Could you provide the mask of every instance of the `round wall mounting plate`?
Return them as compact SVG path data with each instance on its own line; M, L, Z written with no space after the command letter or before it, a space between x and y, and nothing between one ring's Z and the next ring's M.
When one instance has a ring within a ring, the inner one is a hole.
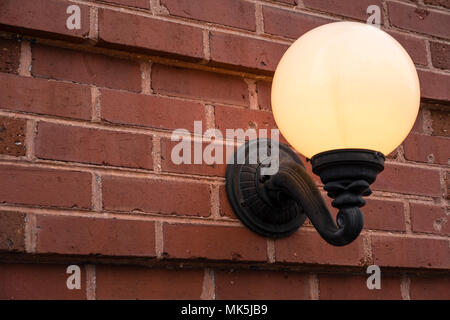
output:
M306 217L300 204L288 197L281 194L283 201L278 201L268 196L264 189L264 182L271 178L266 175L261 175L261 169L269 165L271 158L270 153L275 151L270 139L259 139L249 141L239 147L234 155L234 161L228 163L226 173L226 189L229 201L237 217L251 230L263 236L274 238L286 237L295 232L304 222ZM295 162L304 167L304 165L295 153L286 145L279 143L279 156L274 155L273 159L279 159L279 166L282 166L284 162ZM263 156L259 155L259 147L262 145L267 145L269 155Z

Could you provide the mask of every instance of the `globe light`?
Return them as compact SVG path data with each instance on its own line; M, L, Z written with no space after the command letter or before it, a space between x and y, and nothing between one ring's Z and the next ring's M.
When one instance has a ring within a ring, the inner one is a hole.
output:
M418 77L413 62L402 46L393 38L385 32L371 25L353 22L337 22L318 27L308 32L295 41L285 53L277 67L272 84L272 108L275 120L281 132L289 143L299 152L309 158L319 153L331 150L353 148L375 150L387 155L400 145L412 128L418 113L420 101L420 90Z
M294 42L285 53L276 69L272 86L272 108L275 120L281 132L292 147L310 159L313 173L319 176L329 197L333 199L332 206L339 209L336 224L313 179L308 175L302 162L289 146L282 144L274 151L279 157L279 170L271 176L263 172L269 160L256 151L254 146L266 146L270 142L260 139L247 142L237 150L233 163L227 165L226 188L228 197L237 217L249 228L258 234L271 237L283 237L294 233L303 223L307 217L324 240L335 246L347 245L357 238L363 227L363 216L360 209L365 203L362 197L371 194L370 186L384 167L385 156L393 151L408 135L417 117L420 101L420 89L418 76L411 58L398 42L385 32L373 26L354 22L338 22L321 26L310 31ZM244 159L244 163L238 163L239 156ZM251 159L258 159L255 164Z

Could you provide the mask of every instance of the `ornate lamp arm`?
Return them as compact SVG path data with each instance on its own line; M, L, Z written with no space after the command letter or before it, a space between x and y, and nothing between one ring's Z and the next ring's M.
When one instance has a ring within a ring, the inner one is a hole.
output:
M337 226L334 221L321 194L312 178L311 178L303 167L295 163L289 163L279 169L278 173L271 177L265 183L264 187L269 195L269 197L279 197L280 192L284 193L299 203L303 210L322 238L332 245L339 246L345 245L353 241L360 233L363 227L363 217L359 207L365 203L360 194L358 194L361 188L352 188L348 190L343 189L339 196L338 201L340 209L337 216ZM361 183L367 190L368 184L364 181L359 180L354 183Z

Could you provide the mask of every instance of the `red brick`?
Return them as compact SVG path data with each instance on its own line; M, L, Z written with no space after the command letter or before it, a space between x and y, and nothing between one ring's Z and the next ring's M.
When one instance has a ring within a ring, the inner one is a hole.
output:
M423 109L426 108L423 104L421 104L420 109L413 127L410 132L422 134L424 133L424 126L423 113Z
M450 84L450 75L436 73L429 71L418 70L418 73L421 86L421 97L438 100L450 101L450 89L449 91Z
M5 39L0 39L0 72L17 74L20 63L20 55L21 50L20 43L16 41Z
M4 211L0 211L0 251L25 251L25 214L17 212Z
M223 106L215 106L215 112L216 128L221 130L222 134L226 135L226 129L241 129L245 130L252 129L258 130L263 129L267 129L267 135L270 139L270 129L275 129L277 128L271 112L245 109Z
M167 258L190 259L226 260L241 261L266 261L267 258L266 239L257 235L244 227L220 226L184 224L163 224L164 234L164 254Z
M13 156L24 156L26 152L25 141L26 121L25 119L21 119L5 117L0 116L0 154L3 154Z
M267 74L272 74L285 51L289 48L287 45L269 41L245 37L239 35L216 32L212 32L210 36L210 53L211 64L216 65L222 65L242 71L243 69L252 71L255 70L260 70Z
M0 271L0 299L27 300L62 300L73 299L75 300L86 299L86 272L82 265L80 265L81 277L81 288L69 290L66 283L69 276L66 271L70 263L57 265L49 264L2 264Z
M252 3L246 2L242 0L161 0L161 5L168 9L170 15L225 25L252 31L256 31L255 10L255 5Z
M173 270L142 268L144 267L116 266L110 266L98 265L96 268L96 298L101 300L106 299L110 300L127 299L188 299L199 300L202 292L203 278L203 270L183 270L177 269Z
M416 300L450 300L450 276L446 275L430 276L415 277L417 276L410 277L410 293L411 299Z
M232 270L228 271L218 271L214 273L214 277L216 289L216 299L237 300L235 299L251 300L266 299L275 300L297 300L310 298L309 287L309 277L307 273L281 272L247 270Z
M446 174L445 178L446 188L446 199L449 200L450 200L450 171L447 171Z
M384 171L378 174L376 182L372 185L372 189L385 191L419 195L430 196L441 196L440 188L439 171L431 169L427 169L395 164L386 162Z
M396 201L390 201L373 199L369 197L366 199L367 203L362 209L364 216L364 228L369 229L385 230L394 231L405 231L406 225L405 226L404 206L402 202Z
M450 8L450 1L448 0L424 0L424 3L427 5L444 6L442 7Z
M437 137L415 134L410 134L404 143L404 147L405 159L414 161L423 162L428 162L442 164L447 165L450 157L450 138Z
M433 11L412 5L388 1L388 12L391 25L401 28L435 36L443 38L450 38L450 14L443 12Z
M154 179L145 179L114 177L105 176L102 180L103 200L103 205L106 210L123 211L133 211L154 212L162 214L192 215L197 216L210 216L210 189L208 184L197 182L190 182L170 180Z
M349 245L341 247L335 247L325 242L320 236L315 229L306 228L302 228L288 238L280 239L275 241L276 260L282 262L308 264L331 265L362 266L366 263L364 255L363 240L363 236L360 236Z
M220 215L228 217L228 218L237 219L237 218L230 204L226 191L225 185L221 185L219 188L219 207Z
M141 256L150 257L155 256L155 245L154 222L150 221L128 220L113 218L109 218L66 216L36 215L36 253L43 253L65 254L76 255L94 255L117 256Z
M79 127L68 125L63 125L43 122L39 122L37 127L36 144L36 157L43 159L78 162L85 163L116 166L148 169L152 169L152 137L147 135Z
M450 45L443 43L434 42L430 42L430 47L432 63L434 67L442 69L450 69Z
M0 108L5 109L33 113L50 115L87 120L91 120L91 94L89 86L75 85L76 84L58 82L4 74L0 74L0 95L2 98L0 101Z
M200 103L147 95L137 94L111 90L101 90L101 116L102 120L112 123L132 125L165 129L177 129L182 128L193 132L194 121L200 121L206 124L205 115L205 107Z
M375 289L369 290L367 287L367 280L370 274L365 275L341 274L337 275L327 274L319 274L319 285L320 299L327 300L401 300L402 298L400 287L401 283L401 278L393 276L385 276L381 270L381 289Z
M404 34L390 31L391 32L387 32L398 41L404 48L408 53L415 64L424 65L428 65L427 55L426 42L424 39L419 38Z
M450 222L448 217L446 216L445 209L441 207L433 205L420 204L416 203L410 203L410 213L412 226L412 230L416 232L420 232L433 233L445 235L450 235Z
M201 29L194 27L137 15L108 10L99 9L99 39L102 45L117 48L134 49L148 53L155 53L189 57L190 59L199 60L203 59L203 38Z
M191 158L189 163L176 164L172 160L171 154L174 147L183 141L172 141L168 138L161 138L161 148L162 170L170 172L185 173L198 175L215 176L219 176L224 177L226 168L226 146L220 143L216 145L222 152L223 157L218 157L218 163L210 164L205 164L205 157L202 157L202 164L195 164L194 161L194 142L190 141ZM201 147L202 155L209 143L204 142ZM195 142L195 144L201 144L201 142Z
M6 30L41 36L47 36L59 38L68 38L72 40L76 40L81 41L88 37L89 31L90 18L89 7L81 4L67 1L53 0L22 0L18 6L16 0L2 0L0 7L2 14L0 17L0 23ZM66 25L66 21L70 15L65 12L69 6L76 4L80 9L81 28L77 29L69 30Z
M47 46L36 45L32 47L33 57L32 75L36 76L60 80L67 80L76 82L96 85L101 87L105 87L133 91L141 91L141 76L140 67L138 63L132 61L95 54Z
M305 33L319 26L327 23L334 22L334 20L326 19L301 13L299 13L277 8L263 6L264 28L265 33L296 39Z
M258 97L258 101L259 109L269 111L271 111L271 89L272 83L270 82L262 81L258 81L256 84L256 88Z
M274 0L275 2L279 2L288 4L297 5L299 1L299 0Z
M376 5L382 10L383 6L381 0L314 0L304 0L303 2L306 8L314 9L331 13L345 16L353 18L360 20L367 20L370 15L367 12L367 8L371 5Z
M120 5L135 7L146 9L150 9L150 1L146 0L95 0L93 1L103 2L107 2Z
M450 110L446 109L446 107L441 105L442 109L441 110L437 109L432 109L430 110L430 114L432 122L432 134L433 136L437 136L450 137ZM430 103L429 106L433 106Z
M0 202L31 205L89 209L91 206L91 188L92 178L90 173L74 171L58 170L39 168L35 168L7 165L2 165L0 168L0 181L3 181L0 185Z
M448 240L424 238L418 238L409 236L372 235L372 251L374 259L373 263L380 266L395 267L422 268L429 268L448 269L450 266L450 253Z
M227 75L223 75L204 71L189 69L185 69L161 65L152 65L152 87L155 92L161 94L188 97L192 98L247 106L249 102L248 86L242 78Z

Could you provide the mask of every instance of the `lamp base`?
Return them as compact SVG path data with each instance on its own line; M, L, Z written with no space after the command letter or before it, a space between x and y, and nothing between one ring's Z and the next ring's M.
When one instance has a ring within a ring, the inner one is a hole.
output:
M329 197L333 199L332 206L340 209L345 207L354 206L361 207L365 205L365 201L361 197L370 195L371 191L369 187L376 179L377 175L384 169L384 164L385 156L379 152L363 149L340 149L320 153L311 158L312 172L319 176L324 184L324 190L327 191Z
M269 156L260 159L258 148L258 142L266 142L270 152L271 147L271 140L261 139L246 142L238 148L235 154L234 163L227 164L226 177L226 189L229 201L237 217L251 230L263 236L275 238L283 237L293 234L304 222L306 217L300 204L286 194L280 188L279 192L272 190L270 196L264 186L265 180L268 176L261 175L261 168L266 167L269 161ZM287 145L279 144L279 166L283 166L284 163L295 163L303 167L303 163L293 151ZM243 154L243 159L238 164L237 157L238 154Z

